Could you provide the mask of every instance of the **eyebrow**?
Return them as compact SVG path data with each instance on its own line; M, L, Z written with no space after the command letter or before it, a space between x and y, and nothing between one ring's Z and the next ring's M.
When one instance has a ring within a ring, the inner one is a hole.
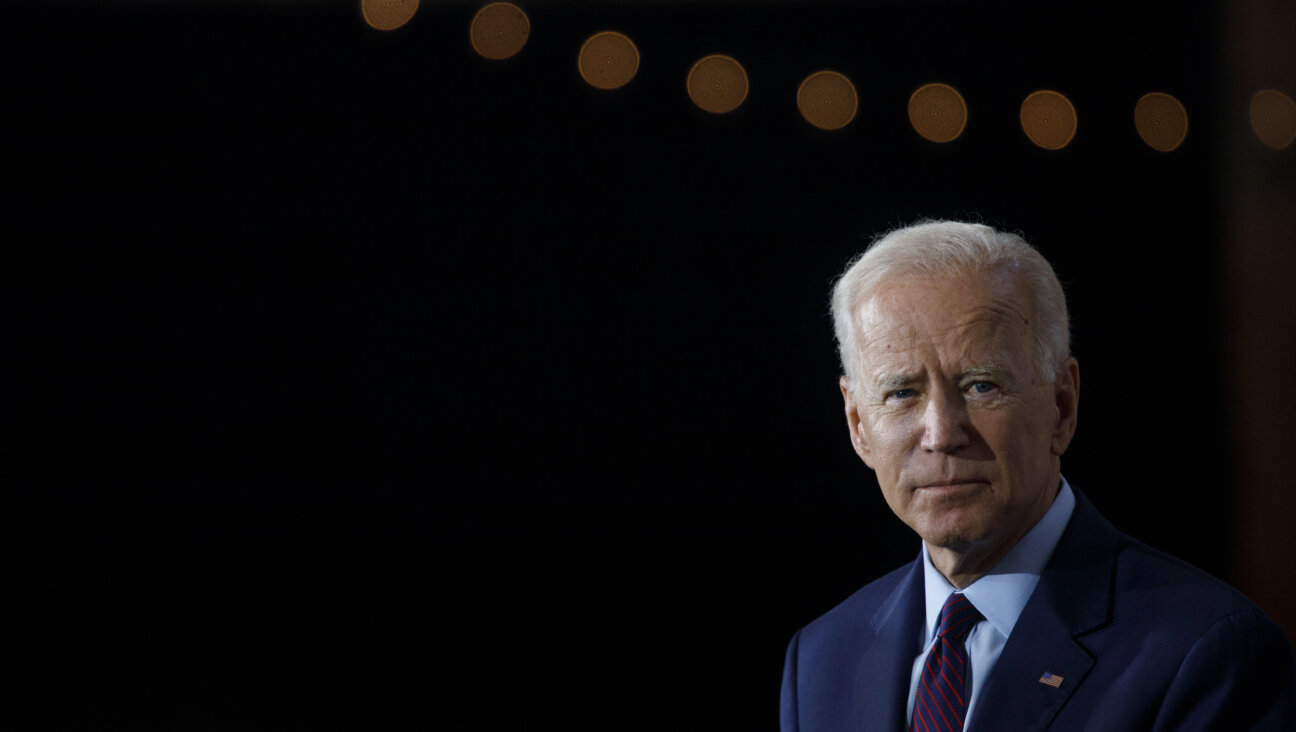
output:
M1011 369L1004 365L996 363L989 363L991 364L976 365L962 371L959 376L963 378L980 376L1003 377L1010 373Z
M920 378L915 374L894 374L881 377L875 383L877 388L884 390L890 390L899 388L916 381Z
M1011 369L1000 363L989 363L971 366L958 374L957 381L971 377L983 377L1002 378L1011 373ZM875 381L876 387L883 390L890 390L897 389L921 380L920 376L916 373L887 374Z

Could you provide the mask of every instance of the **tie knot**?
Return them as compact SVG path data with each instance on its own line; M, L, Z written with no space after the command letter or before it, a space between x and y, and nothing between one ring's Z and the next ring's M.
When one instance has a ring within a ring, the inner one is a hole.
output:
M985 617L976 609L963 593L953 593L946 601L942 608L938 619L937 636L941 636L954 643L962 643L973 627Z

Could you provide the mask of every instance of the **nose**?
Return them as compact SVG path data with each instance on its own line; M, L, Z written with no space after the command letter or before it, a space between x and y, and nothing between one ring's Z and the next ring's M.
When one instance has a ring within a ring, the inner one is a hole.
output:
M921 446L925 451L939 453L951 453L970 444L970 431L969 416L966 402L956 390L940 389L932 393L927 401L922 417L923 432Z

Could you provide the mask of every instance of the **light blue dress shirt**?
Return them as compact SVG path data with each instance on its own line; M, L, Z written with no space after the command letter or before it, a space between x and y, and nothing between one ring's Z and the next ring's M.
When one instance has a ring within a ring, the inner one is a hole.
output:
M973 627L965 642L970 657L967 684L971 687L965 719L964 730L971 727L978 699L1020 615L1032 593L1068 522L1075 506L1075 497L1064 477L1059 493L1045 515L989 573L975 581L962 591L985 619ZM933 565L925 541L922 548L925 586L926 634L922 651L914 660L909 693L907 719L911 720L923 661L933 645L938 615L948 597L956 590Z

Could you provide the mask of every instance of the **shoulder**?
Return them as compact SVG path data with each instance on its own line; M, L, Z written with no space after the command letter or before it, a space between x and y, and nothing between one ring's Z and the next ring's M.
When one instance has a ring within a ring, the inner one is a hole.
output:
M1210 719L1212 729L1290 730L1296 722L1296 671L1290 647L1282 630L1260 610L1252 606L1225 615L1215 620L1194 640L1177 669L1161 702L1155 729L1176 730Z
M1286 634L1272 619L1242 593L1197 568L1133 540L1124 541L1116 561L1116 588L1111 627L1085 640L1094 645L1104 641L1108 650L1100 656L1103 668L1114 669L1110 661L1117 660L1122 673L1134 672L1157 701L1153 730L1177 730L1199 725L1211 729L1289 729L1296 717L1296 665ZM1134 645L1139 651L1127 657L1116 645Z
M1078 490L1074 514L1041 580L1041 588L1049 588L1056 611L1075 617L1074 625L1135 630L1157 626L1159 638L1168 633L1183 636L1198 636L1216 621L1236 613L1263 613L1242 593L1186 562L1151 547L1113 527ZM1070 612L1079 605L1083 611Z
M892 686L903 677L896 669L917 646L920 623L918 612L922 602L920 567L915 561L870 583L797 632L790 641L785 659L781 707L783 730L840 729L841 720L849 718L860 704L873 708L880 719L894 717L895 727L900 729L903 709L897 708Z
M912 581L916 563L909 563L869 583L803 628L799 633L802 643L840 638L844 634L856 634L864 630L870 630L877 624L905 604L907 584Z
M1147 545L1115 529L1078 491L1075 512L1038 586L1036 599L1045 616L1062 620L1081 644L1097 657L1109 673L1120 675L1137 666L1144 683L1160 677L1165 684L1198 643L1205 639L1228 636L1240 641L1240 636L1255 637L1270 645L1280 658L1291 659L1291 652L1282 630L1245 595L1202 570Z
M1089 604L1093 643L1104 637L1145 637L1158 639L1153 655L1187 652L1189 645L1213 629L1216 633L1226 626L1216 626L1228 618L1232 627L1282 635L1276 624L1242 593L1204 571L1115 529L1081 497L1071 523L1044 576L1055 593L1054 606Z
M1281 628L1239 591L1195 567L1117 531L1080 496L1074 515L999 663L1010 657L1033 670L1040 654L1060 653L1074 643L1083 654L1067 677L1073 692L1055 722L1058 729L1152 730L1205 729L1290 729L1296 692L1292 650ZM1041 641L1062 638L1051 646Z
M1152 621L1161 625L1163 632L1172 631L1197 637L1225 618L1254 617L1254 627L1277 627L1253 602L1240 592L1202 570L1122 534L1115 557L1113 622L1141 624Z

